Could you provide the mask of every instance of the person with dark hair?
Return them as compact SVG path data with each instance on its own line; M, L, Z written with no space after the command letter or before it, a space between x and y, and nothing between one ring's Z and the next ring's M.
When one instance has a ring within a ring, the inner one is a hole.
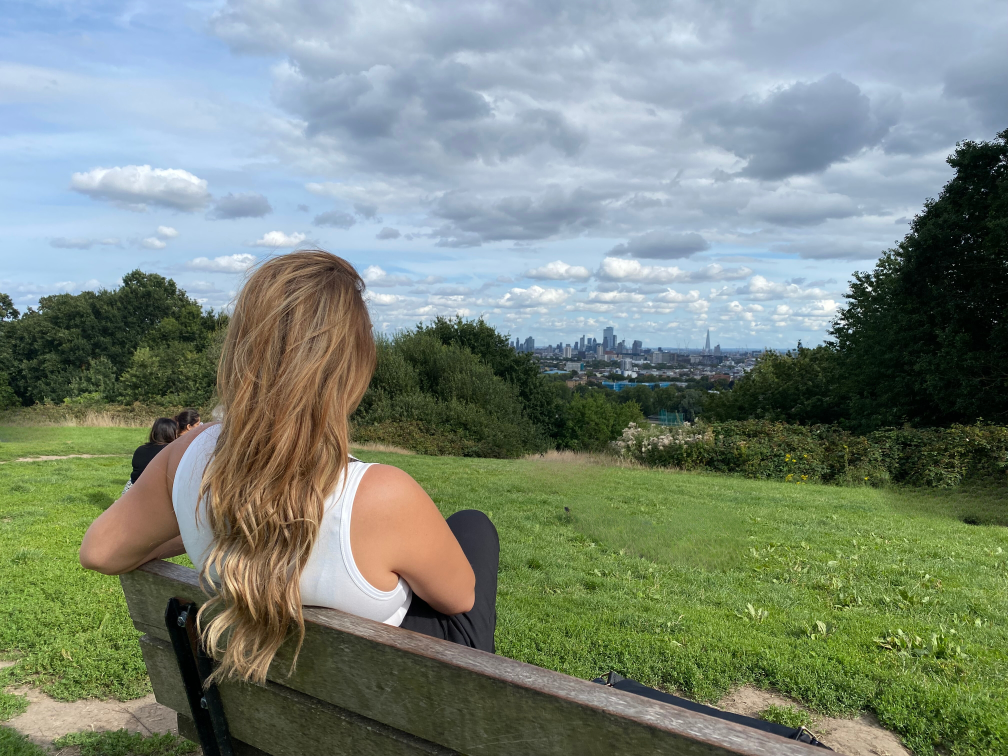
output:
M187 432L201 425L201 418L198 410L191 408L185 408L175 418L178 428L178 436L181 436Z
M123 494L135 483L147 466L159 452L179 436L179 425L176 419L161 417L154 420L147 442L136 449L132 458L132 472L129 480L123 490Z

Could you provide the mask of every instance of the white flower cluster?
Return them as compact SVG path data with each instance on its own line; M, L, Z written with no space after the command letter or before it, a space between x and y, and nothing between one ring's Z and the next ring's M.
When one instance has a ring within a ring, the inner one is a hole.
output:
M614 442L614 448L620 455L644 461L649 451L660 450L673 445L684 446L714 440L711 430L685 422L681 426L667 427L652 425L641 427L631 422L623 432L621 438Z

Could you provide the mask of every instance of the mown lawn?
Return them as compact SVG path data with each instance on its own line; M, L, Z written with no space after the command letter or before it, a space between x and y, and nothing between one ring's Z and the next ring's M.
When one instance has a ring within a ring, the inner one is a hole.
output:
M362 453L365 459L397 465L415 476L446 514L471 506L487 511L501 532L502 548L497 645L500 654L586 678L614 669L649 684L712 702L740 683L774 688L822 713L839 714L871 710L917 753L1006 753L1008 746L1008 494L1002 488L944 492L797 486L707 475L683 474L548 461L499 461ZM128 472L128 457L0 465L0 655L21 660L4 674L8 680L31 680L59 698L142 695L150 689L117 580L85 572L76 565L76 550L87 524L117 495ZM54 429L58 432L86 430L95 441L75 436L76 454L116 447L118 429ZM30 439L19 441L18 457L40 454ZM901 653L899 632L924 642ZM37 447L49 449L57 439L41 434Z

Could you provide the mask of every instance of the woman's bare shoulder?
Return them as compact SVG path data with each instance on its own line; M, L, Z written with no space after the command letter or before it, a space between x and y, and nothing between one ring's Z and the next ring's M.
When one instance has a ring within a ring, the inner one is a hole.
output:
M185 452L197 437L213 427L220 424L216 422L201 425L197 428L186 433L170 443L162 453L167 455L166 464L167 462L166 477L169 494L172 490L175 474Z
M358 491L370 497L382 499L389 498L400 498L404 496L426 495L418 483L407 473L399 468L390 465L380 464L371 464L363 476Z

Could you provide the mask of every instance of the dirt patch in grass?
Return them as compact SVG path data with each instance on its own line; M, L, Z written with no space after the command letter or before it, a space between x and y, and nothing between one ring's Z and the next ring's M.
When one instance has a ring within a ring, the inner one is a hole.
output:
M866 713L855 719L820 716L779 694L744 685L718 701L718 708L734 713L757 718L770 707L789 708L807 712L811 720L810 730L826 745L838 752L850 756L911 756L898 737L880 725L873 715Z
M10 693L26 696L29 702L27 710L3 724L28 737L33 743L45 747L50 746L54 740L70 733L121 729L146 735L169 732L177 735L177 722L175 712L157 703L152 695L124 702L109 700L84 699L73 702L58 701L31 687L9 688Z

